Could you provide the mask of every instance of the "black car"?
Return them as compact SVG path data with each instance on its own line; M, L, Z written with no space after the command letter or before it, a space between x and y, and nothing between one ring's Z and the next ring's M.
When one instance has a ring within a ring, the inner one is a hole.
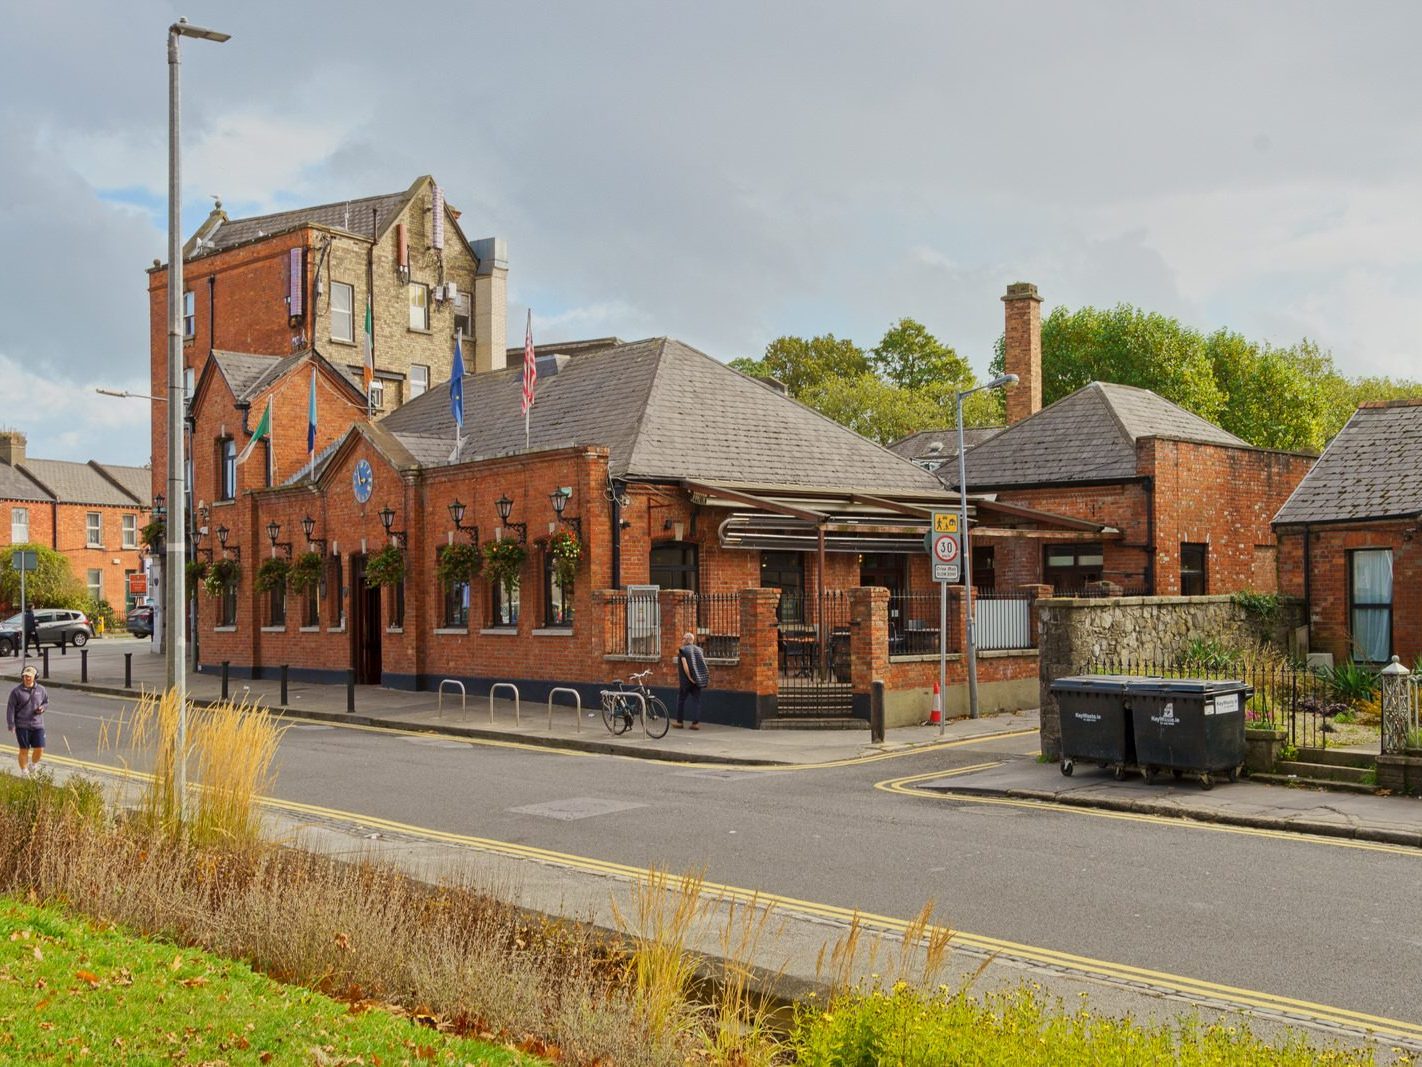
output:
M11 625L7 622L0 623L0 656L7 656L14 655L21 649L23 641L23 632L18 628Z
M125 625L129 633L137 637L147 637L153 635L153 620L154 610L152 605L137 605L128 612Z

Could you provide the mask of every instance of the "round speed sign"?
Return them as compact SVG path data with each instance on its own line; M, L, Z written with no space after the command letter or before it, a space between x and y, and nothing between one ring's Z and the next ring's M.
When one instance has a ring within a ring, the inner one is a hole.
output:
M960 551L959 542L955 534L937 534L933 542L933 555L938 560L946 563L956 561Z

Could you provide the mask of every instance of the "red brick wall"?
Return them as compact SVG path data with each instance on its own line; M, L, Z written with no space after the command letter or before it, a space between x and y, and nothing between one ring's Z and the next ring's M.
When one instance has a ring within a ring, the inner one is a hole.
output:
M12 508L21 507L28 509L30 542L55 549L66 557L79 584L87 589L87 570L92 569L102 570L102 594L121 619L125 614L126 600L125 571L142 571L141 548L123 549L122 515L135 515L138 534L150 520L147 512L135 506L60 504L42 501L0 501L0 546L10 545L10 513ZM102 548L89 548L87 544L87 514L97 511L101 516Z
M1121 532L1119 537L1102 537L1104 558L1103 577L1126 587L1140 587L1149 562L1147 548L1149 531L1147 490L1140 482L1093 486L1066 486L1026 489L1003 489L996 494L1003 503L1017 504L1113 527ZM995 558L999 588L1012 589L1041 580L1043 571L1043 550L1051 541L1011 536L992 541L999 546Z
M1337 663L1353 656L1349 594L1349 552L1356 549L1391 549L1393 553L1393 650L1409 668L1422 656L1422 534L1413 520L1352 525L1313 526L1308 554L1309 566L1308 597L1310 613L1310 650L1331 653ZM1284 591L1297 596L1305 595L1303 537L1298 528L1288 528L1280 533L1280 584Z

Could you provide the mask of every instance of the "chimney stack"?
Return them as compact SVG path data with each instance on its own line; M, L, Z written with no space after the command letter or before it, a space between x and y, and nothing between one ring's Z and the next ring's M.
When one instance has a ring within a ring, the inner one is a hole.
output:
M11 430L0 431L0 463L12 466L25 464L27 438L22 432Z
M508 256L506 239L494 237L477 240L471 245L478 262L474 284L473 305L474 357L472 371L478 373L504 369L506 365L506 336Z
M1004 372L1018 375L1018 384L1005 391L1007 423L1010 427L1034 414L1042 408L1042 388L1040 298L1035 284L1021 282L1009 284L1002 299L1005 305Z

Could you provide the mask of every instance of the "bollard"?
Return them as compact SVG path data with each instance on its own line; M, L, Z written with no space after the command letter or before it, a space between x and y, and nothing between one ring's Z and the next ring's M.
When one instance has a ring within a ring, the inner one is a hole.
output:
M347 713L354 713L355 709L355 673L353 669L349 669L347 673Z
M284 707L288 705L288 676L289 666L284 663L280 668L280 704Z
M229 699L229 673L230 661L224 659L221 663L221 699L225 701Z
M47 680L50 676L50 660L49 655L50 651L49 647L41 649L43 660L43 678Z
M871 683L870 706L870 721L871 743L882 743L885 739L885 718L884 701L885 683L881 680L875 680Z
M61 655L67 655L68 635L66 631L61 631L60 636L60 647Z
M89 649L85 648L80 649L81 661L81 683L88 683L88 669L87 658Z
M124 652L125 664L124 686L127 690L132 688L132 652Z

